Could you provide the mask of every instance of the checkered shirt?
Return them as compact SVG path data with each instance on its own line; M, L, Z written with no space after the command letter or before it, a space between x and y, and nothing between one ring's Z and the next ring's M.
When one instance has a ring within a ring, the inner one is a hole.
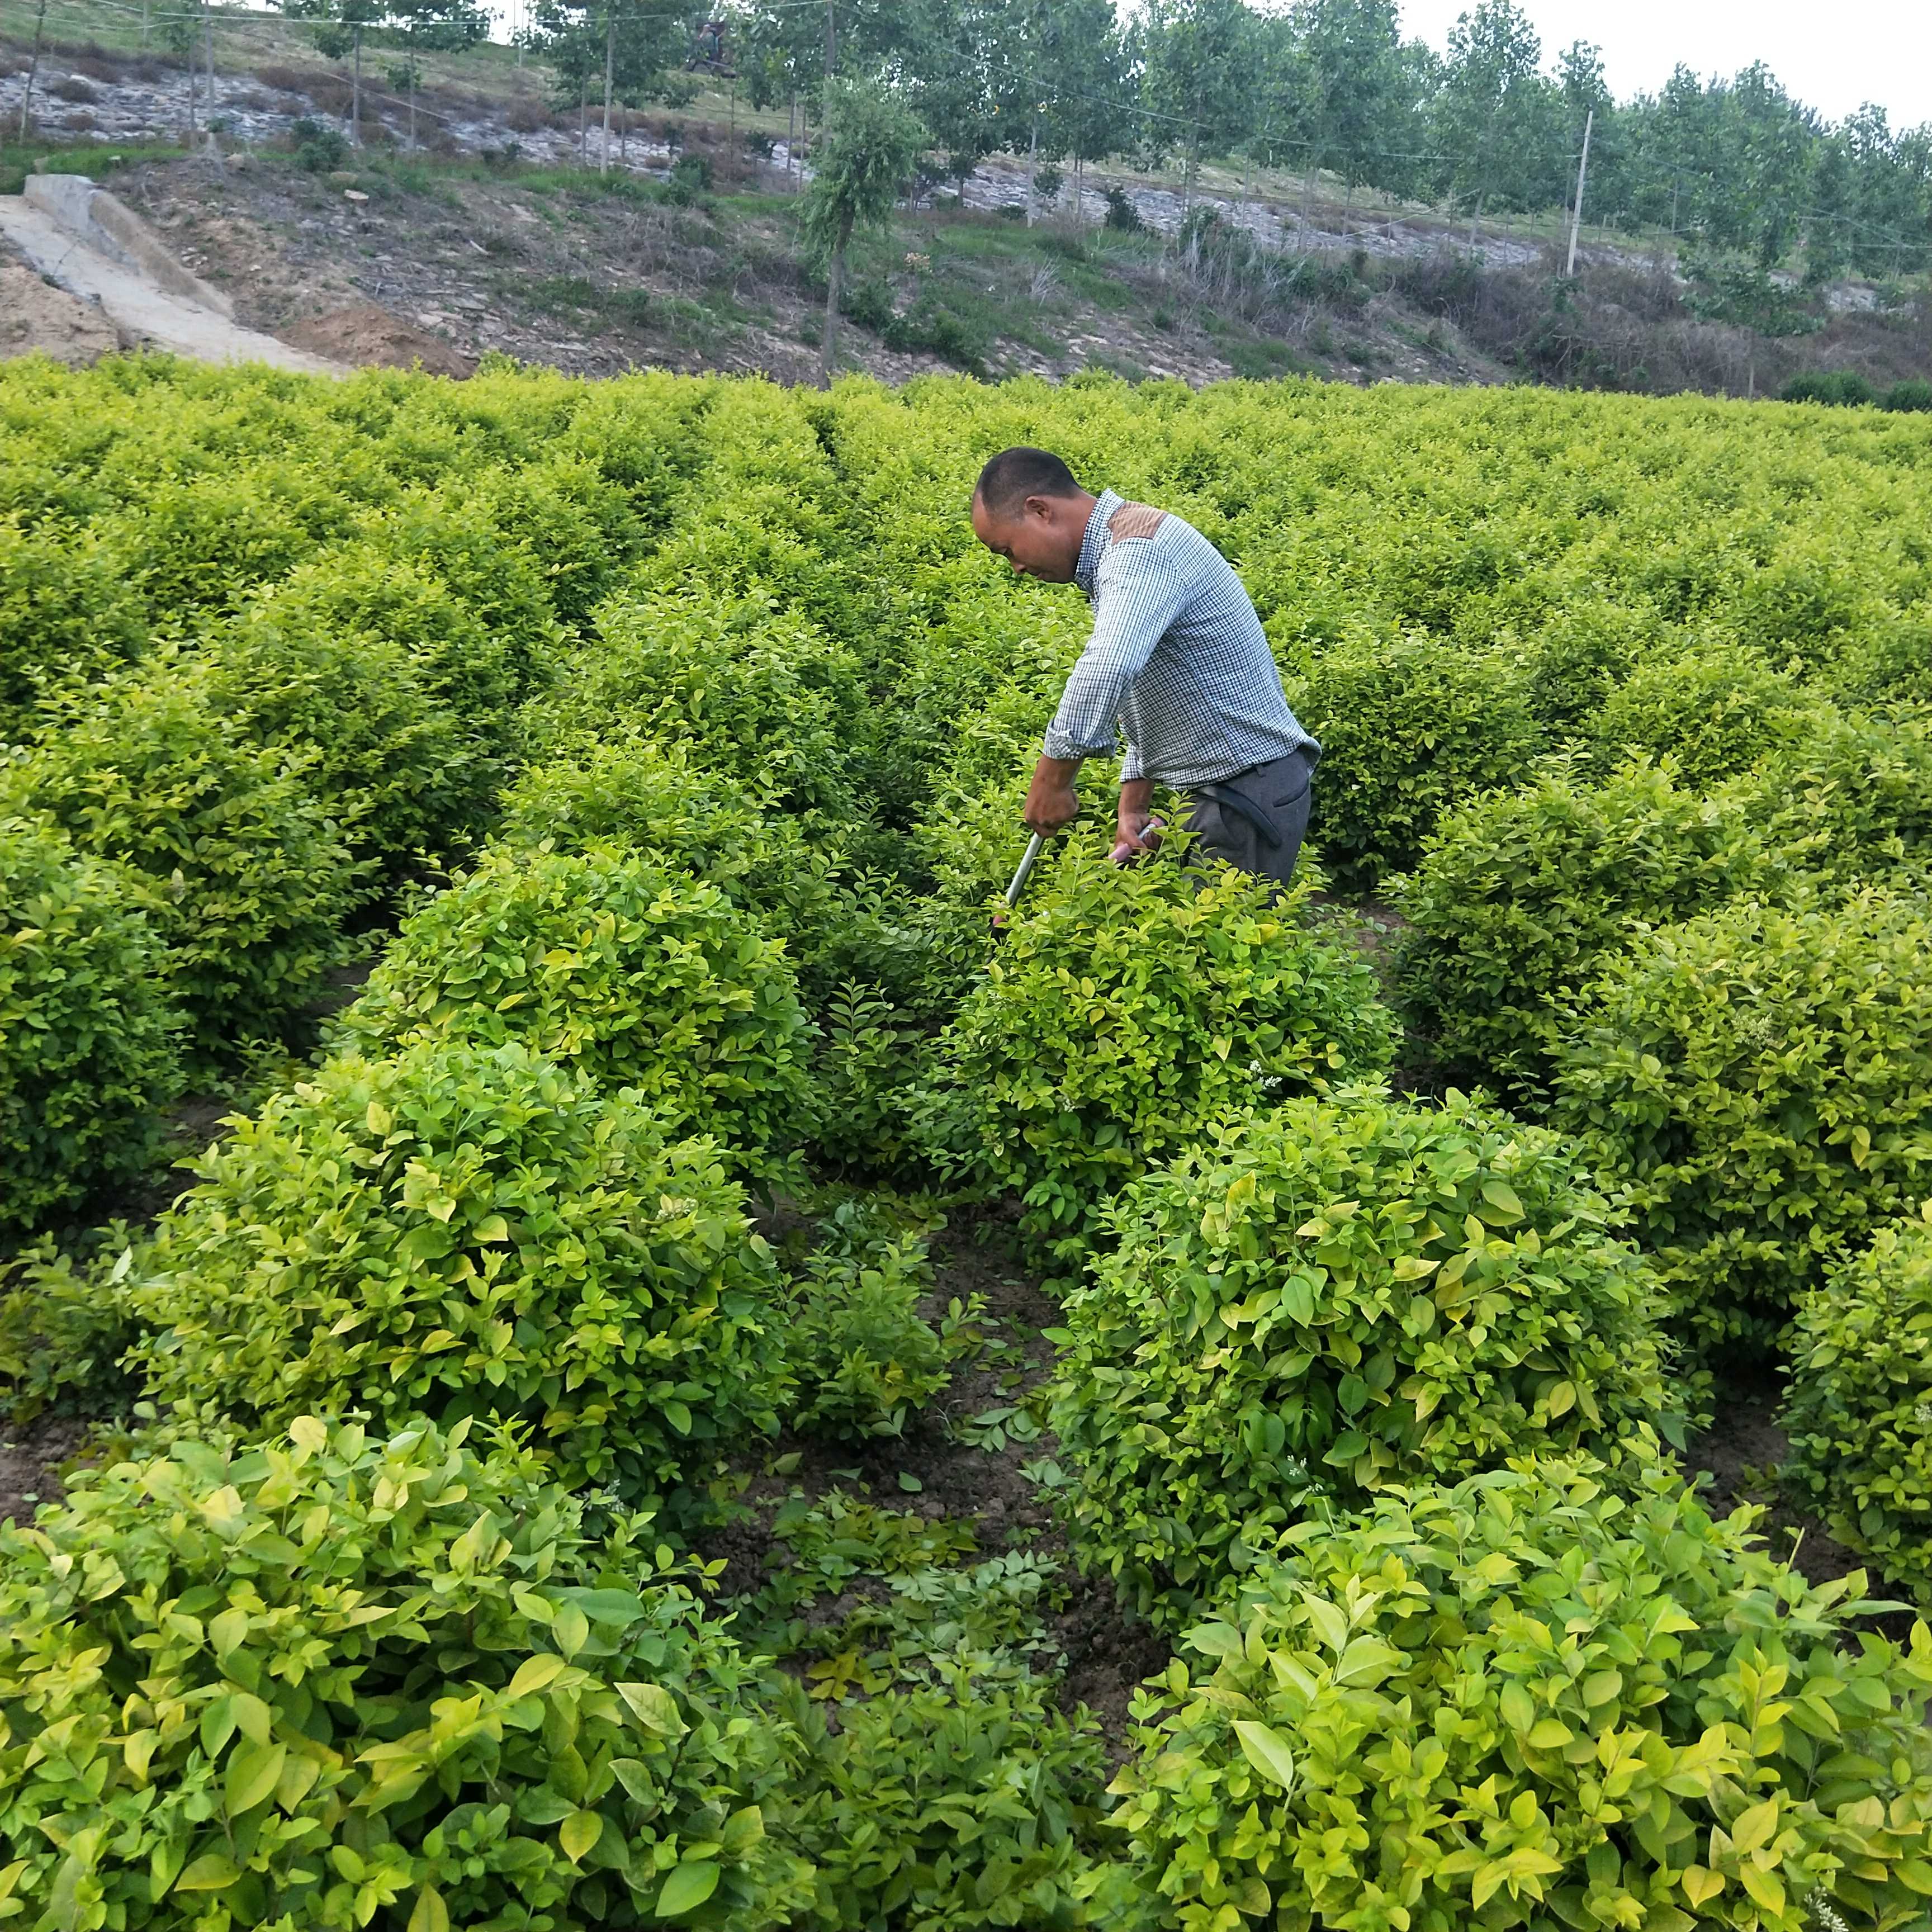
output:
M1263 628L1235 572L1204 536L1180 518L1132 503L1109 490L1100 496L1088 524L1074 578L1094 608L1094 634L1070 675L1043 747L1048 756L1065 760L1111 754L1118 728L1127 745L1120 772L1123 782L1146 777L1180 789L1216 782L1316 744L1289 710Z

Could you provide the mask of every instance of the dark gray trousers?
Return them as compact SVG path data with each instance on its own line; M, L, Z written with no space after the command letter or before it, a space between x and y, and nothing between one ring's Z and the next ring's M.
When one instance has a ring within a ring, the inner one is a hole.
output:
M1198 836L1197 850L1249 874L1286 885L1294 872L1310 819L1312 776L1321 754L1312 746L1211 784L1190 789L1186 827Z

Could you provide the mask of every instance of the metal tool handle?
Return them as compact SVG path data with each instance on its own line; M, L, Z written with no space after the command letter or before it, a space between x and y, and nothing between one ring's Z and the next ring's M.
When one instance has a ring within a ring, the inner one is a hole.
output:
M1045 844L1045 835L1036 833L1032 836L1005 894L1006 902L1010 908L1016 904Z

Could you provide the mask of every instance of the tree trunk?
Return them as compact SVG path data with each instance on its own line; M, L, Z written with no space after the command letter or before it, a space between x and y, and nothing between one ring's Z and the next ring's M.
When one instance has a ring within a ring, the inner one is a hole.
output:
M1034 118L1030 140L1029 159L1026 190L1025 224L1029 228L1034 225L1036 217L1036 178L1037 166L1038 132L1037 113Z
M214 115L216 100L214 57L212 36L212 8L209 0L202 0L203 40L211 142L214 138L212 124Z
M351 126L352 145L359 148L362 144L360 126L360 112L362 28L358 23L353 30L353 46Z
M797 107L797 96L795 90L791 94L788 106L787 156L785 170L787 188L790 188L796 154L797 140L796 130Z
M194 58L190 40L187 61L188 90L186 99L188 124L186 146L191 150L195 144L198 128L199 76Z
M600 172L608 174L610 166L613 96L614 80L614 49L615 14L614 4L607 8L607 32L603 106L602 137Z
M1306 165L1301 212L1300 250L1304 252L1306 250L1311 224L1311 207L1312 186L1319 171L1318 166L1321 150L1318 146L1312 146Z
M1472 216L1470 237L1470 246L1473 250L1477 245L1482 209L1486 191L1478 191Z
M32 100L40 52L47 0L38 0L32 51L21 108L19 126L19 140L24 144L27 137ZM192 128L194 76L191 61L190 65L190 134Z
M412 152L418 148L416 104L418 78L414 57L411 56L408 66L409 81L408 104L409 106L409 146Z
M838 303L842 291L846 245L843 238L832 255L828 277L828 292L822 349L821 386L830 388L836 368L839 316Z
M580 124L579 163L580 169L587 168L587 70L580 76Z

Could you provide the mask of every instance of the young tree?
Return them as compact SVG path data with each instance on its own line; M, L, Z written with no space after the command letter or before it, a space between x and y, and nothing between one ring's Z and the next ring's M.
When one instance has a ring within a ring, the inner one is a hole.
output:
M1579 40L1566 49L1558 58L1557 85L1562 96L1562 118L1564 132L1574 144L1588 124L1591 134L1584 218L1601 226L1626 219L1630 184L1628 130L1605 81L1600 48Z
M391 0L391 27L404 47L403 58L390 67L388 76L391 88L406 92L408 101L410 148L417 148L417 93L422 79L421 55L430 52L459 52L486 39L490 25L488 13L466 0Z
M394 0L277 0L283 12L290 17L312 22L312 37L324 57L334 61L349 56L352 62L352 92L350 131L352 144L361 146L362 56L365 34L389 25L394 13Z
M1848 266L1873 274L1894 278L1924 267L1928 233L1932 233L1932 128L1893 133L1884 108L1868 103L1828 133L1821 142L1812 172L1804 242L1805 279L1814 284Z
M1399 191L1409 183L1400 158L1418 146L1405 124L1411 112L1411 77L1402 62L1395 0L1304 0L1290 18L1288 39L1280 58L1269 64L1264 113L1274 135L1270 144L1293 156L1304 174L1303 220L1306 227L1312 182L1324 166L1335 166L1352 187L1360 181Z
M1533 208L1558 202L1564 194L1565 149L1558 97L1552 85L1540 74L1540 40L1515 0L1480 0L1472 12L1461 15L1450 34L1448 63L1436 110L1436 141L1448 157L1445 184L1450 194L1471 201L1472 242L1486 205L1493 201L1516 208Z
M594 91L601 97L603 139L600 166L607 171L610 162L614 109L616 100L654 98L674 87L690 44L686 18L668 8L638 6L634 0L535 0L525 32L525 44L546 59L552 69L554 96L560 106L576 105L579 116L580 162L588 165L586 106Z
M904 50L915 36L898 0L832 0L832 4L800 4L797 0L748 0L729 20L736 67L748 88L754 106L762 109L798 94L816 99L826 73L830 25L836 70L854 76L902 70Z
M1143 92L1147 106L1157 116L1161 145L1180 147L1187 158L1184 198L1191 202L1194 176L1202 152L1228 153L1246 139L1256 123L1254 82L1258 28L1256 17L1242 0L1150 0L1146 11Z
M906 0L894 64L911 108L926 128L931 143L945 155L947 172L958 180L962 198L967 180L986 157L1004 146L1026 144L1029 122L1039 98L1025 71L1024 46L1030 0Z
M32 49L22 100L18 129L18 140L23 144L26 140L29 128L31 106L42 46L47 0L38 0ZM190 70L190 99L194 78Z
M802 233L807 251L826 268L828 288L822 356L824 380L829 386L836 364L838 310L848 248L856 230L889 220L900 190L928 143L928 131L895 94L877 85L835 79L825 83L823 130L816 154L815 172L802 206Z
M1781 260L1796 239L1809 198L1811 172L1825 142L1816 116L1792 100L1761 65L1708 85L1680 66L1658 96L1640 99L1624 112L1631 133L1634 169L1656 184L1637 200L1645 218L1696 240L1704 249L1747 254L1766 268Z
M1078 217L1084 167L1133 146L1137 134L1131 107L1136 84L1113 0L1054 0L1046 10L1043 30L1028 55L1045 106L1040 123L1040 151L1052 158L1071 157L1075 164L1074 208Z
M1764 266L1747 260L1693 258L1684 265L1691 287L1687 302L1702 319L1727 323L1748 332L1748 397L1755 394L1755 351L1757 340L1784 338L1816 332L1826 326L1825 318L1811 314L1800 293L1775 280Z

